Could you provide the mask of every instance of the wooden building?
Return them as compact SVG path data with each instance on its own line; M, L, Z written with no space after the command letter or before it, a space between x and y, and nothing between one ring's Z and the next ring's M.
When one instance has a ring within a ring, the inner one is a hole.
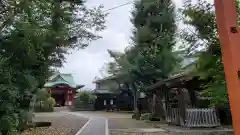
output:
M201 84L206 83L195 76L191 76L185 73L179 73L181 74L176 74L172 76L167 79L156 83L148 88L150 101L150 105L152 109L151 111L154 117L161 119L165 119L166 123L177 125L184 127L215 127L221 125L217 115L215 108L208 108L208 98L202 96L198 93L202 90Z
M108 110L116 111L120 110L125 111L132 111L133 109L133 96L131 90L121 88L121 84L118 83L112 75L111 77L107 77L102 79L98 79L93 82L96 86L94 90L91 92L97 96L97 98L94 105L95 110L105 110L110 111Z
M73 105L74 100L77 92L76 90L81 88L85 86L83 85L76 85L74 81L73 77L71 74L67 74L57 73L55 74L49 78L47 82L45 83L44 87L48 89L51 94L51 96L55 99L57 107L58 106L69 106Z

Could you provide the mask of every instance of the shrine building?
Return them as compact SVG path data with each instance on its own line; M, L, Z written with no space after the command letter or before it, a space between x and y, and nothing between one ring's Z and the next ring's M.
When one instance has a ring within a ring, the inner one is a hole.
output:
M44 87L49 89L52 97L55 99L57 107L58 106L69 106L73 105L73 103L75 99L78 88L79 89L85 86L83 85L77 85L74 81L73 76L70 74L56 73L52 76L51 76L45 84Z

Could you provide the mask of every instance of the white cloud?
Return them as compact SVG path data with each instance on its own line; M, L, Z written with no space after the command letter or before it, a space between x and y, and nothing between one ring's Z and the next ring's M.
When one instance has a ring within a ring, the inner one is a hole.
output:
M83 50L77 51L73 51L71 55L67 56L67 62L61 70L62 72L67 73L72 73L74 77L76 83L80 84L84 84L86 88L94 88L92 82L95 76L100 76L100 71L99 71L106 62L110 61L110 58L107 52L107 49L111 49L121 51L123 51L128 44L129 36L130 38L131 32L130 13L132 6L131 4L119 8L111 11L107 19L107 29L101 32L102 39L100 39L91 43L90 46ZM97 6L103 3L105 10L122 4L128 2L129 0L114 1L112 0L88 0L87 2L88 7Z
M107 49L111 49L115 50L122 51L126 48L129 42L131 34L132 26L130 20L132 7L132 3L113 10L108 13L110 13L107 19L107 29L102 32L101 35L103 38L98 40L91 43L90 46L83 50L77 51L73 51L71 55L67 56L67 61L61 71L65 73L72 73L77 84L82 84L86 85L85 88L94 88L92 82L95 76L100 76L100 71L99 71L106 62L110 61L110 58L107 52ZM131 1L132 0L87 0L87 5L90 7L97 6L101 4L104 5L105 9L106 10ZM182 5L182 0L174 0L178 8Z

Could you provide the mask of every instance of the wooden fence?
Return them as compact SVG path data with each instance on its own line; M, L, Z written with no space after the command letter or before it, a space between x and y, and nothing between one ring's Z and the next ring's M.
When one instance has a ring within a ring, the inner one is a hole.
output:
M166 121L167 123L176 125L180 125L180 121L179 110L178 108L168 108L167 110Z
M212 108L204 108L202 109L186 109L186 114L185 127L215 127L220 126L220 121L218 117L217 116L216 110Z
M199 109L201 108L196 109L192 108L186 109L185 120L182 122L180 122L179 108L169 108L168 110L167 108L166 122L170 124L179 125L183 127L193 128L194 127L215 127L220 126L220 121L218 117L217 118L216 110L212 108L205 108Z

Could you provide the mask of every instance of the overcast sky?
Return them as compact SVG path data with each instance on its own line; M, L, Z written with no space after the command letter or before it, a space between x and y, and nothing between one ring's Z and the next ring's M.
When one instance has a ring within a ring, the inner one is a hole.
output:
M111 60L106 50L109 49L120 51L122 51L127 47L130 40L132 25L130 21L131 12L133 5L129 4L113 10L109 11L109 14L107 18L106 29L100 34L103 38L98 40L91 43L90 46L83 50L75 51L70 55L67 56L67 61L64 65L60 72L67 73L71 73L74 77L75 82L78 84L84 84L86 88L90 89L94 89L94 84L92 83L93 79L97 76L101 77L100 69L103 67L104 64ZM104 5L104 10L109 9L121 5L132 0L86 0L89 7L101 5L100 4ZM181 6L182 0L174 0L177 7Z

